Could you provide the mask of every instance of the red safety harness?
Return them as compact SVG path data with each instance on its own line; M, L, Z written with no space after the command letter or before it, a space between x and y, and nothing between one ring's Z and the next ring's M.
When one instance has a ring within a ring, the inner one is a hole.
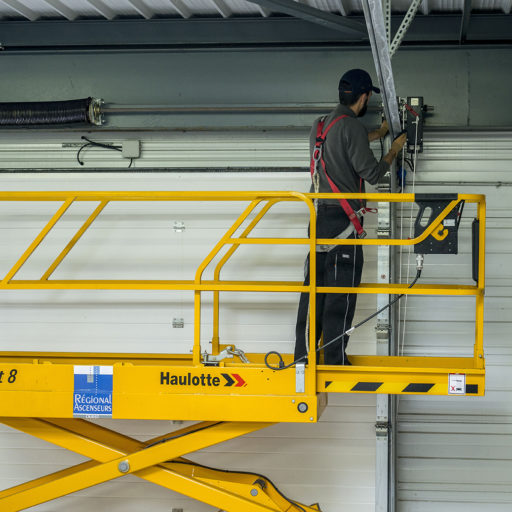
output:
M323 158L323 147L328 133L333 126L339 121L349 116L343 115L334 119L324 130L325 118L321 118L318 123L315 146L313 152L310 168L312 180L314 180L315 174L318 173L318 163L320 162L324 173L333 193L342 193L327 173L325 162ZM351 222L357 234L357 238L364 238L366 234L361 224L358 216L346 199L340 199L339 203ZM360 211L362 214L367 213L363 206ZM362 178L360 178L360 193L362 189ZM362 199L361 204L362 207Z

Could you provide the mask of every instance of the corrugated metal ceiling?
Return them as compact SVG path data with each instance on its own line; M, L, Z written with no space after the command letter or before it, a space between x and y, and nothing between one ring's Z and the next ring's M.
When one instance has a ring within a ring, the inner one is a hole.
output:
M78 19L116 19L131 18L138 19L207 17L238 17L267 16L272 14L269 10L244 0L48 0L0 0L0 20L24 20L63 19L73 20ZM344 15L361 14L362 9L360 0L300 0L300 2L322 10ZM462 12L465 0L423 0L420 9L420 14ZM511 14L512 0L472 0L472 11ZM392 0L391 4L394 13L404 13L410 4L410 0Z

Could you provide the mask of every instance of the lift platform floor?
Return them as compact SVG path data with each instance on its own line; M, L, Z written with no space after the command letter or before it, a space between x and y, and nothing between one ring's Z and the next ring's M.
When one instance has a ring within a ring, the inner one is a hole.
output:
M104 417L125 419L224 421L317 422L327 403L326 393L368 393L476 396L484 394L485 368L474 368L474 358L351 356L353 366L317 365L314 383L304 382L294 367L279 371L266 367L260 354L247 354L251 364L222 361L214 366L193 364L192 355L48 353L12 353L0 353L0 416L64 418L83 417ZM285 355L285 362L291 361L291 355Z

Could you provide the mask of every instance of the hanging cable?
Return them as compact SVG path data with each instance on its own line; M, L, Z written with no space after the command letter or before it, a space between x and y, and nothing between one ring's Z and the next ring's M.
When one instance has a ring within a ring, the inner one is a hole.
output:
M401 246L399 252L399 272L398 281L401 285L402 281L402 258L403 254ZM403 240L403 203L400 203L400 233L399 238ZM400 308L398 308L397 315L397 339L400 340L401 312ZM405 121L406 117L405 110L405 106L402 102L401 106L402 114L402 127L401 125L402 130L405 130ZM403 175L402 173L401 191L402 194L405 193L406 183L405 172ZM402 171L403 173L403 163L405 160L405 151L402 151Z
M81 139L87 141L87 142L82 145L77 152L76 157L78 163L82 166L84 165L84 161L80 159L80 155L85 148L91 147L95 147L122 152L122 146L111 144L106 144L90 140L90 139L82 135ZM133 163L133 158L130 158L130 162L128 168L132 168L131 167Z
M387 304L363 320L325 344L317 348L316 352L326 348L337 341L345 335L351 335L353 331L360 327L384 311L389 308L406 295L404 293L397 296ZM283 370L291 367L302 360L306 359L307 354L295 360L287 365L285 365L281 354L276 351L271 351L265 354L264 362L267 367L272 370ZM417 273L415 278L408 287L409 289L413 287L420 278L423 266L423 255L418 255L417 261L418 259ZM279 359L278 367L271 366L268 362L268 358L272 355L277 355Z
M412 189L411 194L415 194L416 169L418 149L417 138L418 140L418 135L419 117L416 117L414 122L415 124L415 143L414 156L412 164L413 175L412 180ZM401 331L401 344L400 341L400 327L399 330L399 348L398 355L402 356L405 343L406 319L408 298L406 297L404 304L403 325ZM409 230L409 238L412 238L413 234L413 213L414 205L412 202L410 207ZM406 281L409 281L410 271L410 259L412 246L408 246L407 265L407 274ZM400 321L400 314L399 316L399 323Z
M294 501L284 495L271 480L267 477L258 473L242 471L220 469L196 463L191 461L175 460L169 460L165 463L176 464L180 464L187 465L195 467L212 471L218 471L229 474L252 476L263 481L266 484L270 484L279 495L292 506L297 510L304 512L306 512L304 508Z

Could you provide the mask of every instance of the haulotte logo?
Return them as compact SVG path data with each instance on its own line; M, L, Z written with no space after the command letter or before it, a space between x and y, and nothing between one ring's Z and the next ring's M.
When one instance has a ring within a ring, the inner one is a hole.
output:
M221 377L213 375L209 373L202 373L198 375L193 375L189 372L185 374L180 375L169 372L160 372L160 385L179 386L208 387L244 387L248 384L240 375L236 374L220 373Z

